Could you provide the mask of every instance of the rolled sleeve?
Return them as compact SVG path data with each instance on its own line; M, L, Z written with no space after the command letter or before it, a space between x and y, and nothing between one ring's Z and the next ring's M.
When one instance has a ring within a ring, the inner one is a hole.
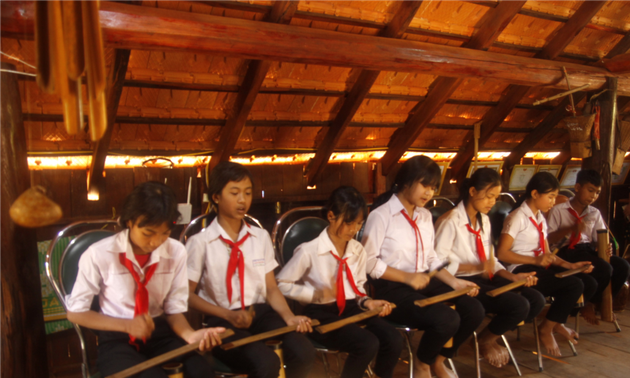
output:
M189 290L187 269L186 262L186 251L183 245L180 245L174 259L175 271L170 289L164 301L164 312L168 315L183 313L188 311L188 302Z
M189 239L186 245L187 257L187 279L193 282L199 282L204 268L205 262L204 263L205 257L206 249L200 234L197 234Z
M263 239L265 264L265 273L269 273L279 266L278 262L276 261L275 256L273 245L270 237L266 230L263 234Z
M279 273L277 277L278 287L283 294L287 297L302 303L312 303L315 289L300 283L305 272L312 264L308 255L300 245L296 250L292 258L287 263Z
M443 260L449 259L450 263L447 269L454 277L458 270L460 263L460 259L456 254L452 252L456 235L456 231L455 226L452 221L444 220L442 222L438 222L435 237L435 251L438 257Z
M89 312L94 296L99 294L100 290L100 284L102 280L100 272L93 259L94 250L90 247L81 257L79 261L79 271L72 292L66 296L65 302L68 311L73 312Z
M363 234L362 241L367 256L366 263L366 271L372 278L377 279L383 275L387 269L387 264L379 258L381 246L385 238L385 230L386 226L384 221L378 213L373 213L368 216Z
M509 215L506 219L501 233L510 235L512 238L516 239L517 235L521 232L520 221L514 216L510 217Z

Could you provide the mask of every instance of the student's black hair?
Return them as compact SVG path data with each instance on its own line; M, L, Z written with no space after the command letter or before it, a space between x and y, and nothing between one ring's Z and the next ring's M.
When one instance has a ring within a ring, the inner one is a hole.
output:
M582 170L578 172L576 180L576 184L584 185L589 183L597 187L602 187L602 178L598 171L591 169L587 170Z
M403 190L407 187L411 187L414 183L419 181L423 186L438 186L441 178L441 171L439 166L431 159L425 156L422 155L411 158L404 162L396 175L392 188L375 199L372 210L385 203L391 198L393 194L397 193Z
M478 191L493 188L501 185L501 178L499 174L496 170L489 168L481 168L476 170L470 178L466 178L462 183L460 187L460 194L459 201L464 201L465 205L468 201L470 196L470 188L473 187Z
M211 172L208 182L209 182L207 193L214 210L218 210L216 202L215 204L212 198L214 194L220 194L228 183L232 181L239 182L248 177L253 187L253 178L251 172L244 166L237 163L224 161L219 163Z
M181 216L177 208L177 200L174 191L169 187L159 182L153 181L149 181L136 186L130 194L126 198L124 202L119 220L120 225L124 228L128 228L128 221L134 223L142 216L142 220L138 223L137 227L154 226L160 226L166 223L171 230L177 221Z
M525 200L532 198L532 193L535 189L539 194L549 193L556 190L559 190L560 184L557 178L552 174L548 172L538 172L530 179L526 187L526 191L523 197L518 201L513 210L517 209Z
M337 217L342 216L345 223L353 222L360 214L365 221L368 212L366 202L364 198L357 189L351 186L341 186L334 190L322 210L322 215L326 220L328 212L331 211Z

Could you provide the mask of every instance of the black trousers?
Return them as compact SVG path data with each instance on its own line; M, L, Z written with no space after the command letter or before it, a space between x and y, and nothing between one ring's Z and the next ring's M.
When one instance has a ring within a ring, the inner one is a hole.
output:
M613 296L617 294L623 285L628 279L630 272L630 264L624 259L617 256L610 256L610 264L598 257L597 253L590 244L582 243L576 245L573 251L565 247L559 251L558 256L565 260L570 262L589 261L593 264L594 268L589 275L597 281L597 289L589 302L600 303L602 298L602 293L610 282Z
M585 282L576 275L563 278L556 278L554 274L565 270L552 267L548 269L540 266L526 264L518 266L513 272L514 274L525 272L536 272L536 276L538 280L537 284L533 288L537 290L545 296L552 296L554 299L546 316L548 320L560 323L565 323L575 308L577 301L582 294L592 296L596 287L590 284L588 294L585 289ZM591 282L587 279L586 282Z
M470 276L458 277L476 283L480 288L479 293L475 298L480 301L487 313L496 314L488 325L488 330L495 335L501 335L508 331L516 328L519 323L531 320L542 311L545 304L545 299L543 295L535 289L527 288L523 288L526 295L520 294L516 291L507 292L495 297L490 297L486 293L511 282L500 277L494 277L493 280L489 280L481 275L474 276Z
M376 356L376 361L374 371L379 378L391 378L401 352L403 348L403 336L393 326L383 319L378 317L372 317L361 322L347 325L337 330L324 334L313 332L309 337L327 347L349 353L340 377L345 378L361 378L371 360ZM356 301L349 301L340 317L337 303L322 305L312 304L305 306L303 314L314 319L318 319L322 325L364 312L358 306Z
M392 321L425 331L417 350L417 356L420 361L427 364L432 364L439 354L447 358L452 358L459 347L478 327L484 319L485 312L483 307L479 301L466 295L449 300L456 305L456 310L451 309L447 304L440 303L424 307L419 307L414 304L415 300L423 299L448 292L454 289L436 279L431 280L425 289L416 290L405 284L380 279L373 281L377 298L387 300L397 305L388 319ZM444 349L444 344L453 337L453 347Z
M214 348L212 354L237 372L247 373L250 378L277 378L280 368L280 360L273 350L265 345L264 341L259 341L225 351L219 347ZM290 378L305 378L309 373L313 365L316 353L312 344L304 335L293 332L272 338L282 341L282 347L286 376ZM226 320L218 317L210 316L205 317L204 323L209 327L223 327L233 330L235 334L223 340L225 343L287 326L284 320L267 304L254 304L255 316L249 329L238 329Z
M120 332L96 331L98 337L98 346L97 367L102 377L116 373L187 344L173 332L165 318L160 317L154 319L155 329L146 343L136 339L139 349L129 343L129 334ZM214 373L209 363L199 354L194 352L185 355L171 360L183 363L185 378L203 378L214 377ZM155 366L132 377L148 378L159 377L167 378L167 374L159 366Z

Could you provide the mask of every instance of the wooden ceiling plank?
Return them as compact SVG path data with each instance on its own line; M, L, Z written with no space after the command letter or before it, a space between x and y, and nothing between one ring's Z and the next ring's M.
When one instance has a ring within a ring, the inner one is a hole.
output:
M108 77L108 86L106 102L107 106L107 128L100 140L96 142L92 156L90 168L88 172L87 181L88 193L94 190L99 191L104 188L103 181L103 174L106 160L116 120L116 116L118 109L122 92L130 56L130 50L124 49L117 49L115 53L113 66L112 64Z
M253 60L250 64L238 92L234 107L228 115L225 125L221 130L217 147L208 163L208 167L211 171L220 161L229 161L230 156L234 150L240 136L245 126L247 119L272 62L267 60ZM271 23L288 24L297 9L298 1L277 1L274 4L266 20Z
M315 185L321 176L341 136L348 126L379 76L380 71L372 70L361 70L358 77L344 101L340 109L317 149L317 153L309 164L306 173L307 181L310 186ZM422 3L422 1L407 1L399 3L399 8L389 24L381 31L380 36L388 38L400 38L408 27Z
M383 174L387 175L394 166L422 132L459 86L463 80L450 77L438 77L432 85L424 101L418 104L411 112L405 126L392 135L387 151L381 160ZM495 40L515 16L526 1L506 1L500 3L497 7L486 12L478 24L482 25L468 43L464 47L472 49L487 49Z
M389 39L371 36L268 23L147 7L141 7L111 2L102 2L99 14L106 44L115 48L148 49L167 51L171 50L218 54L251 59L262 59L378 70L429 73L442 76L491 78L497 80L519 85L562 87L562 66L566 67L572 84L579 86L589 83L594 90L604 85L607 77L619 77L619 91L627 94L630 90L630 78L613 74L604 69L569 63L549 61L407 40ZM32 33L33 17L32 3L6 2L1 3L1 32Z
M630 49L630 32L628 32L608 53L604 58L605 59L611 59L617 56L618 55L627 53Z
M630 53L626 53L618 55L611 59L605 62L604 65L609 71L616 73L626 73L630 72Z
M606 2L587 1L583 3L569 20L565 23L545 46L542 51L536 54L536 59L555 59L575 37L590 21ZM510 85L506 93L497 106L489 111L482 121L479 145L483 145L525 95L531 87L519 85ZM460 178L462 172L466 171L465 167L467 167L474 155L474 139L469 137L469 140L452 161L450 165L452 176Z

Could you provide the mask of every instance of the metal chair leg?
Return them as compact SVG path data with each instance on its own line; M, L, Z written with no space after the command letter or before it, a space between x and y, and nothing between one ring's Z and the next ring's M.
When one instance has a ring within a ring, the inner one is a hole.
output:
M405 331L404 334L406 345L409 355L409 378L413 378L414 368L414 358L413 351L411 345L411 335L410 333Z
M454 364L452 359L450 358L448 358L448 361L452 371L453 371L456 377L459 378L459 377Z
M536 319L534 319L533 324L534 334L536 343L539 372L543 372L543 364L541 348L537 322L536 323Z
M368 365L366 370L369 378L373 378L374 377L374 373L370 365Z
M615 317L613 321L617 332L621 332L621 329L617 320L616 317Z
M568 343L571 349L574 356L577 356L578 354L574 344L572 342L568 341Z
M511 360L515 368L518 375L522 376L518 362L517 362L510 346L505 336L503 334L501 337L509 354Z
M323 364L325 371L326 377L330 377L330 371L328 362L326 357L326 353L321 353L321 356Z
M481 378L481 374L480 359L481 358L480 353L479 347L477 334L475 330L473 333L473 338L475 346L475 366L477 374L477 378Z

